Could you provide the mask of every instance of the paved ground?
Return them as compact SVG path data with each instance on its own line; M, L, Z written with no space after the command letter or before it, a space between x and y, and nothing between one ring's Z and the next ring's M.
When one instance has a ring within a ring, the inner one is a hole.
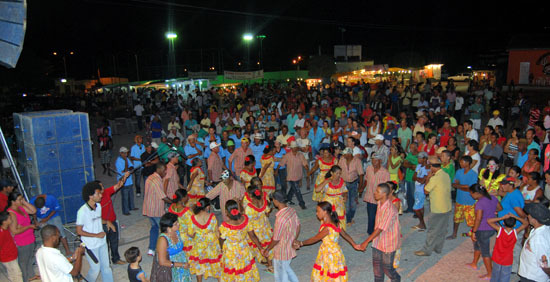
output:
M410 214L405 214L399 217L404 240L402 248L402 255L401 264L398 270L404 281L476 281L478 276L486 272L480 261L479 265L480 270L476 271L464 266L473 258L473 248L470 239L461 237L451 241L446 241L442 254L433 254L429 257L418 257L414 255L414 251L420 249L425 239L425 232L414 231L410 228L418 222ZM121 211L120 196L115 194L113 200L119 221L126 226L122 231L122 236L119 249L121 256L125 250L132 246L138 246L142 252L147 252L149 225L148 220L141 215L141 211L134 212L129 216L123 216ZM372 255L369 247L366 252L357 252L346 242L342 239L340 243L346 258L350 281L370 281L374 280L372 272ZM305 247L298 251L298 255L291 265L301 281L309 281L313 263L317 255L319 244ZM315 216L315 207L311 198L311 193L304 195L308 209L302 210L296 206L299 217L302 225L301 240L306 239L314 235L318 229L319 223ZM354 225L348 229L349 234L357 241L362 241L367 237L366 230L366 207L365 203L360 203ZM129 146L133 139L133 135L118 135L114 137L116 151L121 146ZM116 280L123 280L127 279L126 270L126 265L115 265L113 269ZM109 186L115 182L114 177L109 177L101 174L102 170L98 163L95 176ZM145 255L141 266L146 272L150 273L152 258ZM259 266L262 281L273 281L273 275L264 271L265 266ZM468 231L464 223L459 230L459 234ZM142 198L136 198L137 207L141 208ZM271 213L271 223L273 224L275 213ZM516 248L516 258L519 258L519 248ZM429 224L430 216L428 211L427 223ZM85 265L83 273L87 271ZM514 271L518 269L516 264ZM302 191L306 191L304 186Z

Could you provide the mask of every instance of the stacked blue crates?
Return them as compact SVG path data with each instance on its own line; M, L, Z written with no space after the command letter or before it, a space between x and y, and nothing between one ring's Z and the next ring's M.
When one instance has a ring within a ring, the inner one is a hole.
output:
M23 184L30 195L47 194L55 196L64 209L59 213L64 223L76 221L76 212L83 203L81 192L83 185L88 182L94 180L93 161L88 117L87 113L75 112L68 110L54 110L49 111L17 113L13 114L18 155L17 160L19 170Z

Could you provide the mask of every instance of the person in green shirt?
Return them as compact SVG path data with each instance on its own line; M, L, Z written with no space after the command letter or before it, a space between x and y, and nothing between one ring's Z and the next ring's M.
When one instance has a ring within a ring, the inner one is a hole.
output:
M406 192L407 208L406 213L413 213L413 209L415 188L415 184L413 180L413 176L415 172L416 167L418 164L418 146L416 142L414 142L409 145L410 152L407 155L402 165L406 170L405 178Z
M165 163L168 161L167 154L170 150L170 148L166 143L168 142L166 137L164 135L161 139L161 143L159 144L158 145L158 150L157 148L158 155L161 161L162 161Z
M343 105L339 105L341 106L337 107L334 109L334 113L335 117L341 117L341 112L345 112L347 115L347 110L345 106Z
M407 152L410 144L412 140L412 130L407 126L407 122L405 118L400 121L400 126L398 130L398 138L401 145L404 151Z
M451 182L452 183L453 183L456 170L455 171L454 163L451 158L452 154L449 150L445 150L441 153L440 157L442 164L441 166L443 171L444 171L449 175Z
M481 104L481 98L477 96L475 103L471 105L468 107L468 111L470 115L470 118L473 124L473 128L477 130L480 130L481 124L481 115L484 111L483 107Z

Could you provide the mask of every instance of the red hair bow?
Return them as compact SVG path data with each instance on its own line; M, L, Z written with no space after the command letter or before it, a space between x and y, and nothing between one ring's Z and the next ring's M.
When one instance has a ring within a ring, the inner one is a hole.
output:
M239 213L238 209L233 209L229 212L234 216L235 216L239 214Z
M394 185L398 185L398 183L394 180L392 181L391 181Z
M332 211L335 212L336 210L336 209L335 205L332 205Z
M245 161L248 161L246 162L250 161L250 157L246 156L248 157L245 157Z
M198 207L202 207L202 206L201 202L197 202L196 205Z
M172 197L172 199L175 199L173 200L177 199L177 195L175 193Z
M267 146L264 148L268 149L269 147L269 145L265 145Z
M261 195L261 191L259 190L255 190L254 193L256 196L260 196Z

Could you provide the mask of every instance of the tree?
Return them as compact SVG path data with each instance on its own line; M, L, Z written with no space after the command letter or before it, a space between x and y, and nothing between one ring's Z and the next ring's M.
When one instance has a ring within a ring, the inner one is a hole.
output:
M314 77L321 78L326 81L330 81L330 77L336 72L336 67L335 63L334 58L326 55L318 55L310 58L308 65L309 77Z

